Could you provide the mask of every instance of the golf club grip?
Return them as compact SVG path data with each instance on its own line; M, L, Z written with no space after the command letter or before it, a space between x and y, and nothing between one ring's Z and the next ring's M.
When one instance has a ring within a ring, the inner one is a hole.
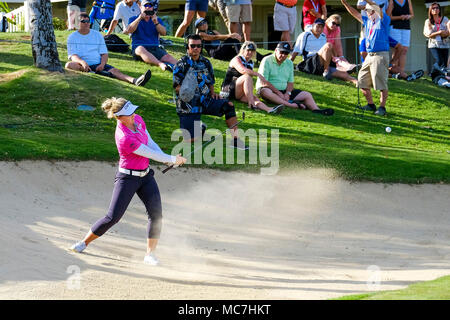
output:
M165 173L174 167L174 165L172 165L166 168L162 171L163 175Z

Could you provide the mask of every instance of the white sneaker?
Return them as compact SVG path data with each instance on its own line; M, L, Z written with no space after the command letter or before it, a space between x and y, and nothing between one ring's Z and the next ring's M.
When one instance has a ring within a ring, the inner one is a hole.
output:
M81 242L78 242L71 246L70 250L75 251L73 252L81 253L87 246L84 241L79 241Z
M159 261L153 253L148 253L150 254L145 255L144 259L144 263L147 264L155 266L159 264Z

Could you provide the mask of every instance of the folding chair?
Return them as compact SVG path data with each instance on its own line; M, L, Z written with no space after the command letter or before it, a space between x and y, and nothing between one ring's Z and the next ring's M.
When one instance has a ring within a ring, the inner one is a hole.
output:
M91 11L89 15L91 24L90 28L98 31L103 30L108 27L112 20L114 15L115 7L115 0L95 0L92 7Z

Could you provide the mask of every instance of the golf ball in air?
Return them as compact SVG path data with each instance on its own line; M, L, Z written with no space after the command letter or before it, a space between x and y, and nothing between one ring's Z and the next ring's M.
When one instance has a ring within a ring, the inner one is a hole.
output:
M385 130L387 133L390 133L392 129L390 127L386 127Z

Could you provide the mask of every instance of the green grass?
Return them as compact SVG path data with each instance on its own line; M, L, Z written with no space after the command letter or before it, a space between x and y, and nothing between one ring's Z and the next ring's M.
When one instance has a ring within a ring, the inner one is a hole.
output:
M384 118L365 113L364 117L354 116L354 108L357 101L357 89L351 85L338 80L328 82L317 76L312 76L295 72L295 87L311 92L320 107L332 107L337 111L333 117L325 117L306 111L288 109L278 116L271 116L264 113L250 110L243 103L235 103L238 112L246 111L246 120L240 127L244 129L280 129L280 171L301 168L329 168L345 179L387 182L422 183L450 183L449 107L450 95L448 90L436 86L426 77L413 83L397 80L389 80L388 116ZM112 96L122 96L141 106L139 112L145 119L153 138L164 150L169 151L178 143L170 140L171 132L178 128L178 118L175 112L175 105L169 102L172 97L172 76L152 66L152 78L145 88L133 86L120 81L95 75L72 72L53 74L34 68L28 34L22 33L9 34L2 33L0 40L24 41L20 43L0 41L0 160L43 159L70 160L94 160L117 161L117 152L113 138L115 126L99 109L101 102ZM138 76L150 67L146 64L134 61L130 54L110 53L109 63L130 75ZM67 60L66 41L69 31L56 31L59 55L63 65ZM218 93L227 68L227 62L212 59L216 77L216 90ZM200 165L220 169L258 171L258 165ZM209 128L226 129L224 119L203 116ZM169 47L168 51L178 58L183 55L182 40L168 37L176 42L177 47ZM77 111L76 106L86 104L96 107L94 112ZM20 76L13 77L11 73L22 70L27 71ZM393 129L390 134L385 133L386 125ZM360 103L365 104L362 94Z
M404 289L391 291L384 291L373 293L355 295L345 296L333 300L450 300L450 276L445 276L432 281L422 282L413 284Z

